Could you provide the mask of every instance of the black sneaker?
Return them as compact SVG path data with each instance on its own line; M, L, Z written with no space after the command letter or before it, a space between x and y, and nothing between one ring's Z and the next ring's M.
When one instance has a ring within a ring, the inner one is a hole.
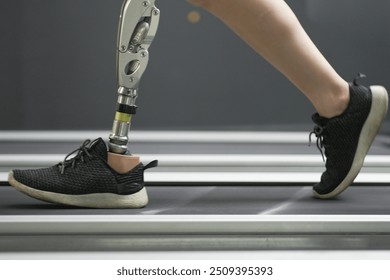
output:
M100 137L92 142L90 140L86 140L81 147L68 155L63 162L49 168L30 170L14 170L9 173L9 183L18 190L34 198L49 202L82 207L95 208L141 208L147 205L148 201L148 197L144 184L144 170L157 166L157 161L154 161L145 166L141 163L127 173L123 174L119 174L108 165L107 160L107 148L105 143ZM67 158L76 153L77 153L72 159Z
M322 174L320 183L316 184L313 189L315 198L327 199L335 197L345 190L355 179L363 165L364 159L379 129L386 114L388 106L388 95L386 89L381 86L372 86L369 88L357 84L357 78L350 84L350 102L344 113L339 116L330 119L319 116L318 113L313 115L313 120L316 125L310 136L314 133L317 137L317 146L324 157L323 150L325 151L326 163L326 171Z

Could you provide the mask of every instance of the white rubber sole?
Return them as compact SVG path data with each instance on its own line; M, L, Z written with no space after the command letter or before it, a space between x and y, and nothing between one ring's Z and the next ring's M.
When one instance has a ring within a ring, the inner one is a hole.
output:
M367 154L375 137L377 134L386 115L388 108L388 94L386 90L383 86L372 86L370 87L372 94L372 100L371 109L366 121L364 124L360 135L356 152L351 168L349 172L342 182L332 192L325 194L320 194L313 190L313 195L317 198L323 199L327 199L334 198L348 188L349 186L354 180L359 173L363 165L365 157Z
M25 185L19 182L15 179L12 171L9 171L8 180L10 184L19 191L33 198L44 201L59 204L81 207L92 208L110 208L114 209L121 208L144 208L148 203L148 195L145 187L135 194L127 195L120 195L109 193L100 193L80 195L74 195L62 194L38 190Z

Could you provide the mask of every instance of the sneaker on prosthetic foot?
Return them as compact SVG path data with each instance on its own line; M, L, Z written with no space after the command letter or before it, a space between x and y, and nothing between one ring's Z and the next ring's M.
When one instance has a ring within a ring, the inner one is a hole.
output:
M146 190L144 186L144 170L157 166L157 161L154 161L145 166L141 163L126 173L120 174L110 167L107 162L107 149L106 145L102 139L99 138L93 141L86 140L81 147L68 155L63 162L49 168L30 170L14 170L9 173L9 183L18 190L25 194L37 199L48 202L81 207L94 208L141 208L146 206L148 202L148 198ZM67 158L76 153L74 157L69 159Z
M368 88L358 84L356 78L353 83L350 83L350 102L343 114L332 118L326 118L322 117L317 113L313 115L312 119L316 125L310 135L314 134L317 138L317 146L326 158L326 171L322 174L320 183L314 185L313 193L316 198L325 199L334 198L348 188L359 173L363 165L365 157L374 139L377 134L387 112L388 104L388 94L385 88L381 86L372 86Z

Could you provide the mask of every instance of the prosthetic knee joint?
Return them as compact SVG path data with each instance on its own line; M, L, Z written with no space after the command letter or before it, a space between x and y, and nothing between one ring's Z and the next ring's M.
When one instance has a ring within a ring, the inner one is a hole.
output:
M117 54L117 64L118 96L115 118L113 125L112 132L109 137L109 148L110 152L118 154L127 154L128 134L130 129L132 116L136 113L137 106L135 104L138 93L139 83L148 63L149 57L148 49L154 38L158 27L160 12L154 5L155 0L125 0L122 7L118 31Z

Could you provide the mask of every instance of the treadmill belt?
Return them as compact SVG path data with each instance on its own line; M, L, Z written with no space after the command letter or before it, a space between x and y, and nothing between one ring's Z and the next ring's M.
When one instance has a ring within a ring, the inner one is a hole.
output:
M312 197L312 188L308 186L304 187L246 187L239 186L235 187L147 187L150 201L148 206L143 209L88 209L52 204L31 198L10 187L0 187L0 211L1 215L114 215L390 215L390 205L388 201L390 194L390 188L384 187L372 187L368 186L360 187L350 187L346 192L336 199L330 200L319 200Z

